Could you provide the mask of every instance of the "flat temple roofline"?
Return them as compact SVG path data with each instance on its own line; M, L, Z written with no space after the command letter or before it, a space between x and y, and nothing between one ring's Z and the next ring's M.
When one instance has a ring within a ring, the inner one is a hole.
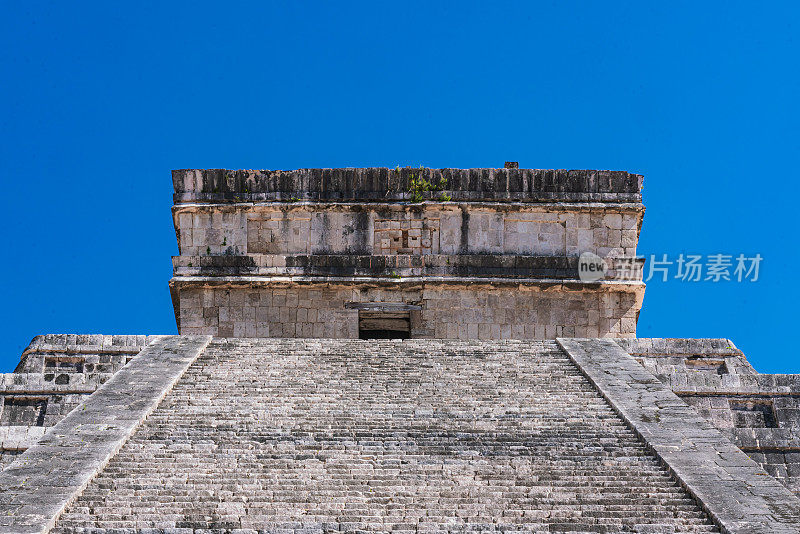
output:
M272 170L182 169L172 171L176 203L191 202L232 202L274 200L345 200L394 201L445 200L462 201L505 200L540 202L555 201L575 202L640 203L643 176L622 171L589 170L493 169L486 168L470 169L437 169L404 167L395 169L383 168L359 168Z

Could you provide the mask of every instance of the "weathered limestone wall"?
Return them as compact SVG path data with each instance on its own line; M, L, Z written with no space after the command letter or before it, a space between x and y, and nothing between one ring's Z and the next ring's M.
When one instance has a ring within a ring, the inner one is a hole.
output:
M800 496L800 375L760 374L755 371L742 353L729 339L651 339L641 338L616 341L649 371L759 464L771 475L796 494Z
M411 200L414 196L411 192L414 182L426 181L434 190L420 192L423 199L437 199L444 193L456 201L502 200L507 201L542 202L556 200L574 202L641 202L642 176L622 171L589 170L484 168L462 169L447 168L439 169L405 167L396 169L380 168L353 168L278 170L185 169L172 171L175 203L196 202L260 202L272 200L314 200L337 201L347 200L389 202Z
M289 255L305 254L416 255L439 254L506 254L572 256L589 251L604 257L613 251L616 256L634 257L644 210L638 205L582 205L554 204L541 206L522 204L430 202L422 204L331 204L296 202L284 203L222 205L189 204L177 205L173 212L180 253L184 256L264 254Z
M210 341L209 337L169 336L152 336L145 347L78 408L74 409L27 451L0 473L0 532L7 534L40 534L50 532L56 519L66 507L106 465L147 416L151 413Z
M557 336L602 337L635 337L636 315L639 308L635 292L613 292L572 290L565 284L545 288L530 286L491 287L485 284L462 285L430 284L392 288L350 286L330 284L325 287L306 285L261 285L251 287L188 287L182 291L180 302L181 333L228 337L277 337L358 338L358 310L345 307L351 303L395 302L421 306L421 310L410 311L411 337L474 339L551 339Z
M516 255L466 254L452 255L435 254L421 255L366 255L348 254L302 255L250 254L245 256L223 255L197 256L177 256L172 258L176 286L201 277L206 278L239 276L251 279L255 277L310 280L317 279L327 282L329 278L352 281L368 279L372 281L414 278L423 278L428 280L457 279L507 280L548 281L558 280L579 283L579 257ZM606 260L608 267L606 280L639 282L644 259L611 258Z
M19 364L13 373L0 374L0 468L4 467L42 437L49 428L55 425L136 355L147 342L147 336L122 335L42 335L34 338L23 353Z
M180 255L173 258L174 275L170 284L179 333L243 337L312 337L351 338L358 337L358 311L346 308L346 304L388 301L420 306L411 316L411 337L502 339L545 339L563 335L633 337L644 288L635 256L644 210L641 200L642 177L628 172L507 169L350 168L279 171L178 170L173 172L174 196L173 218ZM607 259L609 269L602 281L579 279L578 258L586 251Z
M650 447L680 482L713 516L721 531L728 534L793 533L800 531L800 501L769 476L725 435L706 423L701 415L683 402L659 380L640 366L619 346L635 347L639 344L637 339L614 341L598 339L557 339L558 343L610 404ZM704 345L716 348L716 343L702 343L709 340L676 340L678 346ZM658 346L668 345L671 340L653 339Z

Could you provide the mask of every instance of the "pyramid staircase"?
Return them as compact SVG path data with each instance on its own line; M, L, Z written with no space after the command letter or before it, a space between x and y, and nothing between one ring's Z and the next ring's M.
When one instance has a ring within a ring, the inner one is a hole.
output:
M199 529L286 532L360 531L669 532L719 532L701 509L618 416L555 342L409 340L405 341L214 339L152 414L59 519L53 533L124 529L188 532Z

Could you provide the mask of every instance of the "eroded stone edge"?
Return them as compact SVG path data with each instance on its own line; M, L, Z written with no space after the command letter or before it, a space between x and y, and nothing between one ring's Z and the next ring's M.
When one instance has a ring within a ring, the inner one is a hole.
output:
M48 532L66 507L82 492L94 476L101 471L147 416L152 412L211 341L211 336L158 336L108 381L50 430L37 444L26 451L0 474L0 534L38 534Z
M723 532L734 534L771 534L800 532L800 500L764 471L723 435L704 420L690 407L642 367L611 339L571 339L557 338L557 343L613 408L670 470L679 482L699 503Z

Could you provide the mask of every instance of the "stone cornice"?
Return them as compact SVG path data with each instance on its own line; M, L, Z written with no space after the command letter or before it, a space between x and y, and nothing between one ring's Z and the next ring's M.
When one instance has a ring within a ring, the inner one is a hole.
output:
M550 202L557 201L614 203L621 202L641 202L642 176L622 171L589 170L493 169L434 169L405 167L396 169L374 168L271 170L182 169L172 171L175 203L198 202L230 202L275 200L368 201L408 201L414 198L435 199L444 197L457 201L476 201L491 200L535 202ZM428 187L417 188L419 195L411 193L420 182Z

